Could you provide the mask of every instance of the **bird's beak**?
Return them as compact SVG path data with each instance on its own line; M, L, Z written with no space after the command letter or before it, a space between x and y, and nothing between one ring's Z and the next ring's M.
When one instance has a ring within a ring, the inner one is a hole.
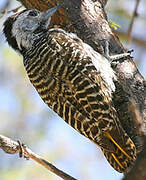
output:
M44 21L48 21L48 18L49 20L51 16L58 10L59 6L60 5L56 6L44 12L42 12L41 19Z

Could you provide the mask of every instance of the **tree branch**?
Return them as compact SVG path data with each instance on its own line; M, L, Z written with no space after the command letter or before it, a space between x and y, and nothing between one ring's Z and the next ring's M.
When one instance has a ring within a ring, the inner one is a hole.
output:
M11 154L19 153L20 157L22 156L26 158L27 159L31 158L32 159L38 163L43 166L47 169L55 174L65 180L77 180L64 172L57 168L53 165L42 158L38 155L33 152L27 147L24 145L19 145L21 144L9 138L2 135L0 135L0 148L5 152Z
M146 50L146 40L141 38L132 36L131 39L132 37L132 42L136 44L138 46L140 46L140 48L145 48ZM122 39L127 40L128 38L128 36L126 32L118 31L116 31L116 34L122 38Z
M131 37L132 30L134 23L134 21L137 16L137 12L140 1L141 0L136 0L135 8L134 9L131 20L128 31L127 36L128 34L128 44L127 42L128 46L129 46L132 40L132 35Z

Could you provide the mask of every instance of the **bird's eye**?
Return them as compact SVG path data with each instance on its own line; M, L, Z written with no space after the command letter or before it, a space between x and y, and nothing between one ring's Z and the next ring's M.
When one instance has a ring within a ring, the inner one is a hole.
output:
M31 16L37 16L39 14L35 11L30 11L28 15Z

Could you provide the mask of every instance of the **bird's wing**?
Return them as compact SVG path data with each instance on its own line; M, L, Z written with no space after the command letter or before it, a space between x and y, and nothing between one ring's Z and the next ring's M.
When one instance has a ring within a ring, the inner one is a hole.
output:
M52 50L58 53L58 57L63 63L67 68L65 76L63 78L60 73L56 79L60 79L64 81L62 84L66 84L66 89L69 88L62 95L79 110L82 114L93 122L93 125L96 124L96 126L100 127L100 131L109 131L116 125L118 129L118 124L116 120L115 110L112 105L112 90L114 90L114 86L113 79L115 75L107 60L103 57L97 53L91 48L87 45L82 42L79 38L74 37L74 36L61 31L54 30L50 36L53 36L50 38L52 43L50 46ZM97 133L96 131L92 138L92 140L96 138ZM97 129L93 127L94 130ZM120 136L123 134L119 134ZM70 94L70 96L67 95Z

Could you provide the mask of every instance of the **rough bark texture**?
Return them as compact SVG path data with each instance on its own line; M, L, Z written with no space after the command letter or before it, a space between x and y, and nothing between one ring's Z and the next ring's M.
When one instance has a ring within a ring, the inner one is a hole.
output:
M112 66L116 73L118 78L118 82L115 82L116 86L116 91L113 97L114 104L118 114L118 116L124 128L135 143L138 151L139 152L137 160L133 169L129 173L125 175L125 179L131 179L135 180L139 179L143 180L146 179L146 138L144 138L146 134L146 82L137 69L133 59L129 57L125 59L121 59L118 61L112 62ZM105 47L105 41L108 41L110 45L110 54L117 54L125 52L124 48L112 31L108 23L104 7L108 0L19 0L25 7L30 8L35 8L43 11L55 5L60 4L60 8L52 20L52 26L56 25L70 32L74 32L85 42L89 44L97 51L102 53L101 46Z

